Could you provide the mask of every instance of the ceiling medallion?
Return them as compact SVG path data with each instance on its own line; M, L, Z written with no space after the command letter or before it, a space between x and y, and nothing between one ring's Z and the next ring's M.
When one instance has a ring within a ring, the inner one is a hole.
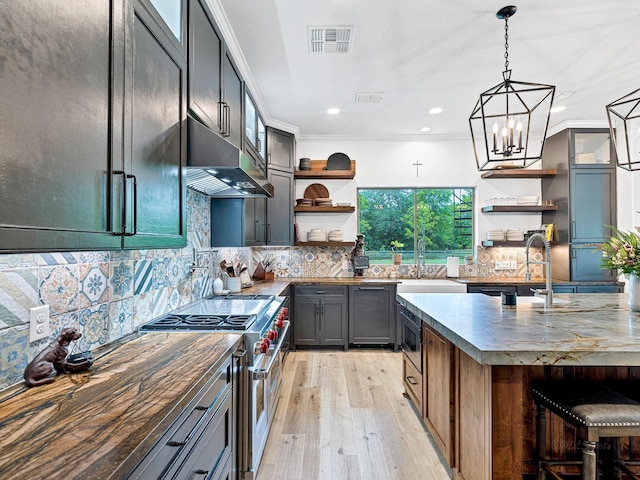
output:
M505 68L503 72L503 82L482 93L469 119L471 133L478 170L491 170L499 168L525 168L540 160L548 127L550 111L553 101L555 86L511 80L508 55L508 19L517 12L516 6L505 6L497 12L496 17L505 21Z

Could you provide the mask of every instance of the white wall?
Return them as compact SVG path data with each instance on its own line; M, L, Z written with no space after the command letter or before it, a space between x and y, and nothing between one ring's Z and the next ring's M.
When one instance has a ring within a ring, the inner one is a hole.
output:
M321 183L327 187L333 201L348 201L357 206L357 188L392 187L476 187L476 207L475 244L486 238L486 231L492 229L521 229L525 231L540 227L541 214L481 214L479 208L485 205L487 199L495 197L516 197L524 195L541 195L540 179L506 180L485 180L480 177L482 172L478 172L470 139L441 141L355 141L335 139L331 140L307 140L301 137L297 144L297 158L325 159L334 152L343 152L356 161L356 175L354 180L334 180L296 181L296 198L301 198L306 187L311 183ZM308 230L312 228L322 228L326 231L339 228L343 230L345 242L355 237L357 230L357 213L338 215L303 214L296 217L303 242ZM416 161L422 163L416 176Z

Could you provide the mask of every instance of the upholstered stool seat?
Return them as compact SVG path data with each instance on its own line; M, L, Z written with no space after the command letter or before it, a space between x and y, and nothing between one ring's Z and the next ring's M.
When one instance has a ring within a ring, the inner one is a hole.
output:
M600 384L584 381L541 381L532 383L533 397L538 407L537 428L538 480L544 480L547 472L557 479L562 479L550 466L565 462L551 462L546 459L546 409L577 428L578 435L582 440L582 480L596 480L598 472L597 452L600 438L607 437L614 438L640 436L640 403L620 393Z

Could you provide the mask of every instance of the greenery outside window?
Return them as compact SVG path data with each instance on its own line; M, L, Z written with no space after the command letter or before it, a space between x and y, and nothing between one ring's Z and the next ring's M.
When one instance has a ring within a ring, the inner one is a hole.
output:
M390 188L378 189L358 188L358 212L359 232L365 236L365 252L370 258L370 263L385 264L394 263L394 254L398 264L398 253L401 253L401 264L416 264L420 261L425 264L445 264L447 256L456 256L464 260L464 256L473 255L473 210L474 188L408 188L396 189Z

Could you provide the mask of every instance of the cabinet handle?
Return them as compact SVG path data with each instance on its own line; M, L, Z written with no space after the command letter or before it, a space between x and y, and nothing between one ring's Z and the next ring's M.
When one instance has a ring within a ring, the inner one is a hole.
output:
M225 136L229 137L231 133L230 122L230 106L225 102L224 101L225 121Z
M271 241L271 226L269 222L266 226L266 242L268 245Z
M256 133L256 148L260 153L261 149L261 142L260 138L259 138Z
M267 165L271 165L272 161L271 163L271 153L268 153L267 156Z
M321 316L324 317L324 303L322 303L321 306Z
M231 355L235 358L239 358L238 359L243 357L246 355L247 351L246 349L239 349L241 350L237 350Z
M416 382L414 377L412 376L406 376L406 378L407 382L411 385L416 385L419 383L417 382Z
M319 295L326 294L326 291L316 291L315 293Z
M576 221L572 221L572 239L575 239L576 235Z
M218 102L218 109L219 121L218 119L220 134L224 136L225 134L226 124L224 118L225 117L224 102Z
M131 236L136 235L137 231L137 179L135 175L131 174L127 174L122 170L114 170L113 175L123 175L123 188L122 223L122 230L118 232L112 232L113 235L122 236ZM126 214L127 212L127 179L131 179L133 179L133 232L127 232Z
M133 179L133 200L132 198L133 204L133 232L129 233L126 232L126 223L125 224L125 231L124 236L133 236L137 234L137 179L135 175L131 174L127 174L126 176L127 180L129 178ZM126 222L126 218L125 221Z
M372 291L380 291L385 289L385 287L359 287L359 290Z
M574 247L572 247L571 252L571 256L574 260L576 257L576 248Z

